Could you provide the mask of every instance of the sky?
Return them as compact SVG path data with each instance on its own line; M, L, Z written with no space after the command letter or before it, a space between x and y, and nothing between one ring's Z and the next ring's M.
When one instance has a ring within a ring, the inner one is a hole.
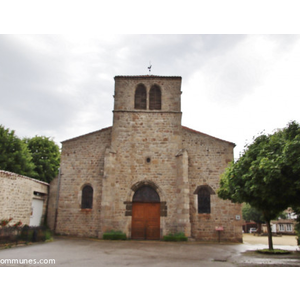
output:
M60 146L62 141L104 128L112 125L113 112L114 75L149 75L148 68L150 61L152 66L151 75L182 76L182 95L181 99L182 125L218 138L235 143L234 158L240 157L245 145L262 132L271 133L276 129L285 127L292 120L300 121L300 35L232 34L115 34L86 36L78 34L0 34L0 124L14 131L18 137L46 136L51 138Z

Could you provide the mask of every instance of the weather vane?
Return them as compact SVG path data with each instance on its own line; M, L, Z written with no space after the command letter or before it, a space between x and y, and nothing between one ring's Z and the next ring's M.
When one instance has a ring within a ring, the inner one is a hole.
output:
M149 74L151 74L151 69L152 65L151 64L151 60L149 63L148 71L149 69Z

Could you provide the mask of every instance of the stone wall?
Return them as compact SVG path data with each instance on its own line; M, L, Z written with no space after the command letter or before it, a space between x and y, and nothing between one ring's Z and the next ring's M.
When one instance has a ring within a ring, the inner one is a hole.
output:
M55 228L56 209L57 198L58 194L57 195L58 189L58 177L57 177L53 179L50 184L49 194L48 205L47 220L47 224L51 230L54 230Z
M174 77L154 76L116 76L115 79L114 111L132 111L134 108L134 97L136 88L138 84L142 84L146 87L147 97L147 110L149 107L149 92L152 85L156 84L160 87L163 101L162 100L162 104L161 111L168 111L170 112L175 111L180 112L181 108L181 77L173 76Z
M5 171L0 170L0 185L1 189L0 194L0 219L5 219L14 218L10 223L15 223L21 221L25 226L25 224L29 225L30 221L31 210L32 200L35 199L43 200L44 202L43 209L42 224L46 213L46 209L48 193L48 184L28 177ZM33 194L37 191L41 196Z
M162 235L165 234L173 228L174 231L182 218L182 214L187 215L183 218L188 222L181 223L181 230L185 231L185 227L189 224L188 209L184 210L178 202L182 202L182 198L179 194L183 191L178 188L178 175L181 179L181 175L177 171L178 159L176 156L182 147L181 138L181 113L121 112L114 112L114 124L112 134L112 144L108 159L107 168L104 184L104 189L106 192L103 198L103 214L101 219L106 225L106 229L116 229L125 231L130 237L131 227L131 218L125 215L126 207L125 202L131 202L136 185L149 184L157 190L160 196L161 202L166 202L168 212L167 216L161 218L161 223Z
M192 229L192 237L196 239L205 241L218 240L218 234L215 229L216 226L221 226L225 229L221 233L222 240L237 242L242 242L242 216L240 204L235 204L230 201L219 199L216 194L219 187L220 176L228 165L233 159L233 152L234 144L207 135L188 128L184 126L183 135L183 146L187 149L189 157L189 177L190 205ZM208 185L212 189L214 193L211 197L211 214L198 214L197 194L195 194L197 186ZM240 216L239 221L237 216Z
M69 235L88 236L98 236L98 232L101 231L100 219L102 192L102 182L104 170L104 156L106 148L110 146L111 134L111 127L110 127L80 137L65 141L62 143L60 188L59 193L58 210L56 228L56 233ZM81 209L81 204L82 188L87 184L91 185L93 189L93 209ZM49 225L54 226L53 221L57 191L57 181L51 189L49 208L49 215L53 216L49 220Z

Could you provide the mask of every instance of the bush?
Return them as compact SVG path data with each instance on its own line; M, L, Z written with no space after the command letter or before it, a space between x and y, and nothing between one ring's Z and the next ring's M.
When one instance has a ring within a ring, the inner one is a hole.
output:
M163 240L166 241L187 241L188 239L183 232L178 232L180 233L170 234L169 234L163 237Z
M52 234L50 230L47 227L43 226L35 227L31 227L27 225L25 225L22 229L20 236L20 240L22 240L26 242L37 242L49 240L52 238Z
M106 232L103 234L103 239L106 240L125 240L127 239L126 234L120 231L116 231L113 230Z
M48 227L44 226L33 226L23 225L20 221L9 227L9 222L13 219L11 218L9 219L4 219L0 220L0 244L5 244L9 243L10 244L14 243L18 244L19 241L22 241L26 243L46 241L52 239L52 233Z
M290 254L291 252L286 250L276 249L272 250L266 249L260 249L262 250L257 250L258 253L264 254L279 255L286 254Z

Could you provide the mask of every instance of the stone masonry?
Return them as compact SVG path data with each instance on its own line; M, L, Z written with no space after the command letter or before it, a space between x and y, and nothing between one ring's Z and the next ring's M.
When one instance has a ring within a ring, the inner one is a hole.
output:
M1 189L0 194L0 219L7 219L11 218L13 219L11 223L16 223L20 221L24 224L30 225L30 220L32 205L32 200L35 199L43 201L42 224L46 214L46 209L48 197L48 192L49 184L24 176L16 174L11 172L0 170L0 185Z
M134 224L133 217L135 203L133 201L134 195L146 187L158 194L160 210L158 226L159 233L158 238L170 233L183 232L191 239L206 241L218 241L217 225L223 227L221 234L222 241L242 242L241 206L218 198L216 193L221 175L233 157L234 144L182 126L181 121L181 77L173 76L115 76L113 126L62 142L61 175L51 183L48 214L48 225L58 233L69 235L102 237L103 233L109 230L122 230L130 239ZM201 189L209 191L210 213L198 213L198 194ZM146 104L144 108L136 108L138 85L143 85ZM83 209L84 189L87 185L92 191L92 207ZM156 231L141 220L137 219L137 223L143 223L147 232ZM151 109L150 101L161 101L161 106ZM153 92L153 85L159 90L158 96Z

